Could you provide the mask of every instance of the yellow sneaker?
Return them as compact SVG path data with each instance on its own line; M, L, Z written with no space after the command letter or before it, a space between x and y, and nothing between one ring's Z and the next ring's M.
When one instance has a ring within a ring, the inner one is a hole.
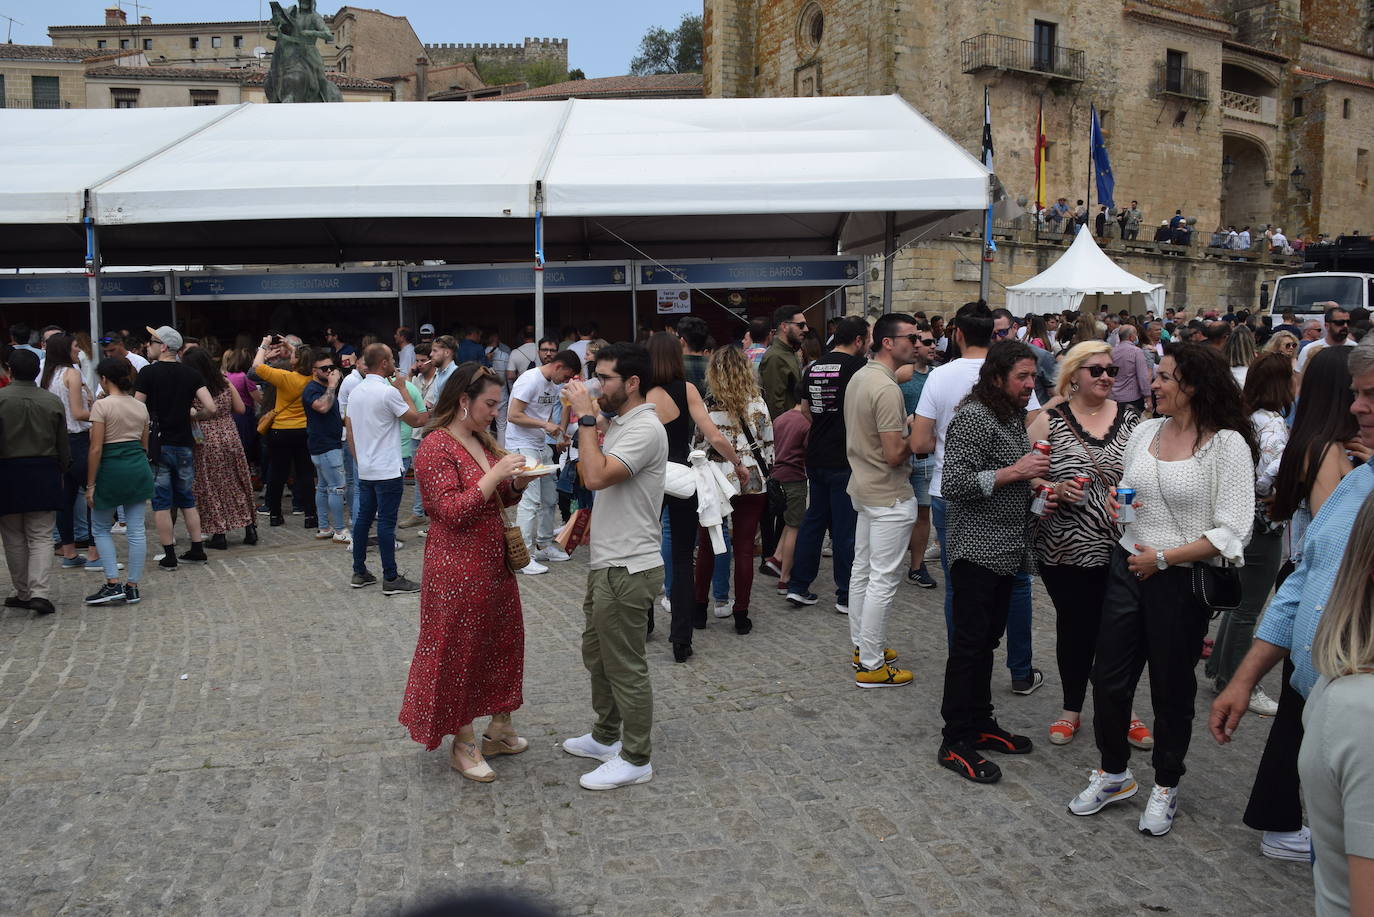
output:
M856 686L860 688L875 688L896 687L910 684L913 680L914 676L911 671L893 668L885 663L881 668L874 670L859 669L855 676Z
M884 650L884 663L890 665L898 661L898 656L897 652L889 648ZM853 653L852 664L856 670L861 669L860 654L859 650L856 646Z

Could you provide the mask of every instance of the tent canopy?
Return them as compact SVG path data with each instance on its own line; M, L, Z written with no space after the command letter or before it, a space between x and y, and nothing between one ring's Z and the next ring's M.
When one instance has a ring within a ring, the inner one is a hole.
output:
M1123 295L1140 294L1146 307L1158 315L1163 313L1164 285L1141 280L1123 269L1102 252L1085 224L1069 248L1046 270L1024 282L1007 287L1007 309L1019 318L1029 314L1078 310L1086 295Z
M0 111L0 258L0 266L79 265L85 248L78 226L88 192L106 263L261 263L436 259L471 262L530 258L535 212L542 192L545 256L551 260L749 255L825 255L883 250L886 214L893 213L899 242L975 221L988 201L991 177L983 166L898 96L846 98L276 105L131 110Z

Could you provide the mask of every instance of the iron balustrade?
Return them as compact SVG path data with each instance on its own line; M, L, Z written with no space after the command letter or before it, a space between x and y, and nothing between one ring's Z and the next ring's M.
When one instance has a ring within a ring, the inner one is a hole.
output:
M962 72L969 73L984 69L996 69L1038 74L1065 81L1081 82L1086 79L1085 53L1081 50L988 33L984 33L961 41L961 56Z

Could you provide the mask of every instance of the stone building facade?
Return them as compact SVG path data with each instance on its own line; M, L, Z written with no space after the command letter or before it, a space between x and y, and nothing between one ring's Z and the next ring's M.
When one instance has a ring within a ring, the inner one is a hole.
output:
M991 88L997 172L1013 198L1034 200L1034 126L1043 107L1048 147L1046 200L1089 198L1089 104L1100 112L1116 180L1116 203L1139 200L1147 221L1142 236L1177 209L1196 220L1196 229L1207 235L1220 223L1281 224L1289 235L1369 230L1374 199L1367 180L1374 146L1374 12L1364 0L1125 0L1002 0L974 5L886 3L872 0L705 0L705 90L707 97L900 94L971 152L981 147L983 87ZM1201 251L1165 255L1119 250L1123 265L1145 276L1169 277L1171 297L1186 304L1255 303L1261 282L1292 267L1223 260ZM954 303L976 297L977 284L954 278L966 245L944 240L900 258L894 272L898 289ZM994 288L1024 279L1057 250L1013 232L993 266Z

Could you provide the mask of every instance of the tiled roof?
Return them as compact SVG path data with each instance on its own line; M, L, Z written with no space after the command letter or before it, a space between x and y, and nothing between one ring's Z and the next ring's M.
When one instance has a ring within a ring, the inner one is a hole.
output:
M115 78L125 80L219 81L237 83L250 86L260 86L266 83L267 71L260 68L226 69L162 67L124 67L114 66L88 71L87 76L93 78ZM325 76L342 89L390 91L391 87L387 83L329 72Z
M1294 66L1293 71L1296 75L1334 81L1362 87L1374 89L1374 83L1364 80L1348 76L1324 73Z
M332 72L326 72L326 79L343 89L369 90L390 92L392 88L388 83ZM247 69L239 72L244 73L244 85L261 85L266 83L267 71L262 69Z
M136 80L213 81L239 82L243 80L244 71L202 68L110 66L87 71L88 78L112 78Z
M7 44L0 44L0 59L13 60L35 60L80 62L100 58L117 57L119 53L112 53L110 49L100 49L76 47L60 47L48 45Z
M701 74L688 73L684 74L662 74L646 76L620 76L568 81L516 92L495 98L500 101L521 100L559 100L571 98L664 98L701 97L703 93L703 78Z
M57 25L48 27L48 32L88 32L107 31L111 33L126 32L136 29L142 32L177 31L188 29L209 30L215 28L221 28L227 30L237 28L247 30L261 29L266 25L266 21L217 21L215 22L185 22L173 23L159 22L143 24L132 22L109 25L98 23L86 25ZM326 16L326 20L332 17Z

